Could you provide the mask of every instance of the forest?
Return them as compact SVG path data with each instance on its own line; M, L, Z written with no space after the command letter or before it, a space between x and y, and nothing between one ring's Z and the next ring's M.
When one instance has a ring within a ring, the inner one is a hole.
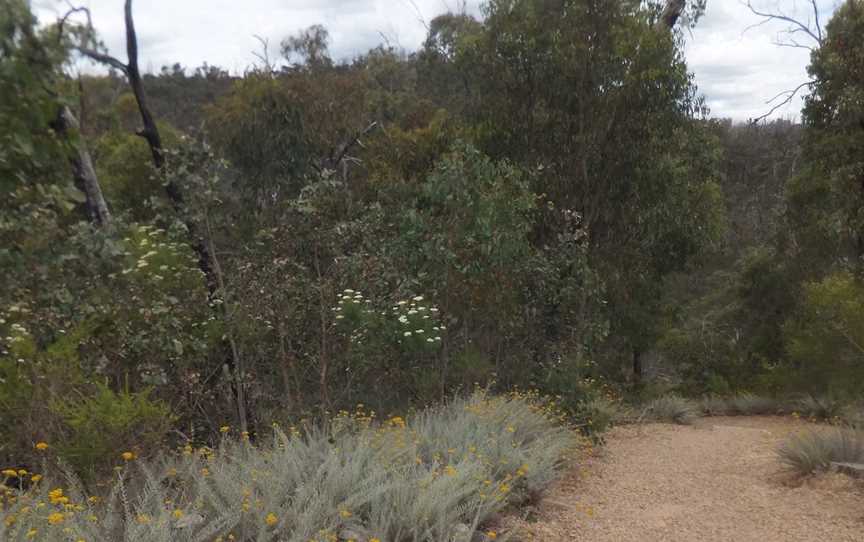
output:
M782 401L805 397L831 417L860 400L864 386L864 67L864 2L845 0L814 37L801 119L737 122L712 116L686 62L683 45L705 9L705 0L488 0L479 19L462 11L436 15L419 51L384 43L351 59L332 58L328 28L316 24L273 45L264 40L242 75L208 64L141 72L132 0L125 0L126 51L108 51L92 26L89 9L73 7L59 20L37 20L27 0L0 1L0 462L9 487L35 486L50 463L80 481L81 495L96 494L119 470L176 453L191 471L214 471L259 445L314 455L318 445L399 432L413 421L443 439L452 438L437 414L471 431L532 432L500 454L524 454L525 499L547 483L566 439L553 421L562 420L598 443L616 405L640 405L670 394L679 398L762 397ZM414 532L369 503L342 496L326 505L338 523L362 518L363 527L297 527L307 508L280 513L261 510L257 528L221 519L188 540L295 540L453 540L453 519ZM21 528L7 515L3 540L79 540L156 540L185 540L144 535L157 521L132 521L124 495L118 538L93 534L83 520L73 534L50 534L65 516L48 516L48 529ZM248 460L213 502L244 501L240 479L270 470ZM433 448L409 452L411 462L452 474ZM488 510L480 505L463 528L482 531ZM369 459L358 452L350 461L395 461L374 445ZM487 430L461 418L473 411L489 412ZM327 437L319 427L338 423L361 428ZM184 512L161 511L170 528ZM79 74L82 58L102 69ZM45 498L65 504L63 492ZM440 494L463 494L444 485Z

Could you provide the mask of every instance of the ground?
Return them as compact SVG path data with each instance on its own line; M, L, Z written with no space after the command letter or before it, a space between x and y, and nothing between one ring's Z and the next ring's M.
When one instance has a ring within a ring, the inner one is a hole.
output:
M573 471L538 503L534 514L525 519L511 519L508 526L516 540L615 542L695 542L706 541L763 542L864 541L864 498L860 483L837 473L801 480L784 471L774 452L778 444L789 432L804 429L806 422L776 417L718 417L701 419L692 426L657 424L621 426L608 435L607 444L579 468Z

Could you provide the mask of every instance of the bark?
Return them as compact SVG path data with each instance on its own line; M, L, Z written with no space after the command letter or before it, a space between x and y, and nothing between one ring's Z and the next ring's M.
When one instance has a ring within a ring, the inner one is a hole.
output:
M657 22L655 27L659 30L671 30L675 25L682 14L686 5L686 0L668 0L659 20Z
M75 185L84 193L86 198L85 203L86 211L90 220L100 226L107 226L111 220L109 209L102 193L89 151L82 137L79 137L76 146L77 155L69 159L72 165ZM80 132L79 121L68 106L62 106L59 115L58 130L63 136L68 138L71 132Z
M642 382L643 372L642 353L639 349L635 348L633 350L633 356L632 360L633 364L634 386L635 388L639 388Z
M138 52L137 39L132 12L132 0L126 0L124 9L126 30L126 41L128 61L126 73L140 112L143 126L137 133L147 141L150 148L154 164L158 170L164 163L164 158L160 135L147 103L146 95L142 83L138 63Z

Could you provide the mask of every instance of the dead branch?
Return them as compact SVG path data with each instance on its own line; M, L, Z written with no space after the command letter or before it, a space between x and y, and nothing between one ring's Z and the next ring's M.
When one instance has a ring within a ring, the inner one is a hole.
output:
M793 89L789 90L783 91L765 102L765 103L770 105L780 98L784 99L772 106L770 110L764 114L750 120L749 124L757 124L771 115L779 109L790 103L801 89L805 87L808 87L818 82L817 80L810 80L799 85Z
M819 10L816 0L808 0L813 11L815 22L811 24L809 20L805 22L792 16L779 11L775 13L762 11L754 7L751 0L741 1L753 14L763 18L760 22L745 28L744 32L756 27L772 22L783 22L790 26L779 33L787 36L786 40L777 39L775 45L813 49L812 48L801 44L794 40L791 36L802 33L811 38L819 47L823 42L823 31L821 25Z

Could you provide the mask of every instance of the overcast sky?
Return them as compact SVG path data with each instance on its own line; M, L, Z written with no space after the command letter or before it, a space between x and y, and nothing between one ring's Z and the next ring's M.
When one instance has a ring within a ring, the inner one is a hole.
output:
M335 58L351 58L386 40L413 51L425 37L424 22L445 11L461 9L463 0L241 0L140 0L134 3L142 69L155 72L162 66L178 62L187 67L199 66L206 62L239 74L255 60L251 52L259 47L252 35L258 35L269 39L272 51L278 54L278 45L282 38L313 24L323 24L331 33L331 52ZM745 30L759 21L739 0L709 0L707 13L687 39L688 65L714 116L745 120L767 112L766 100L805 81L809 52L805 49L776 47L773 43L785 26L781 24L769 24ZM94 24L113 55L124 58L123 0L80 0L74 4L87 6L92 10ZM754 0L754 5L768 9L779 7L790 14L796 13L806 20L808 0ZM31 0L42 22L53 20L67 5L59 0ZM796 99L792 104L777 111L774 117L797 118L802 103ZM825 20L833 10L837 0L818 0ZM481 0L465 0L465 9L479 16Z

